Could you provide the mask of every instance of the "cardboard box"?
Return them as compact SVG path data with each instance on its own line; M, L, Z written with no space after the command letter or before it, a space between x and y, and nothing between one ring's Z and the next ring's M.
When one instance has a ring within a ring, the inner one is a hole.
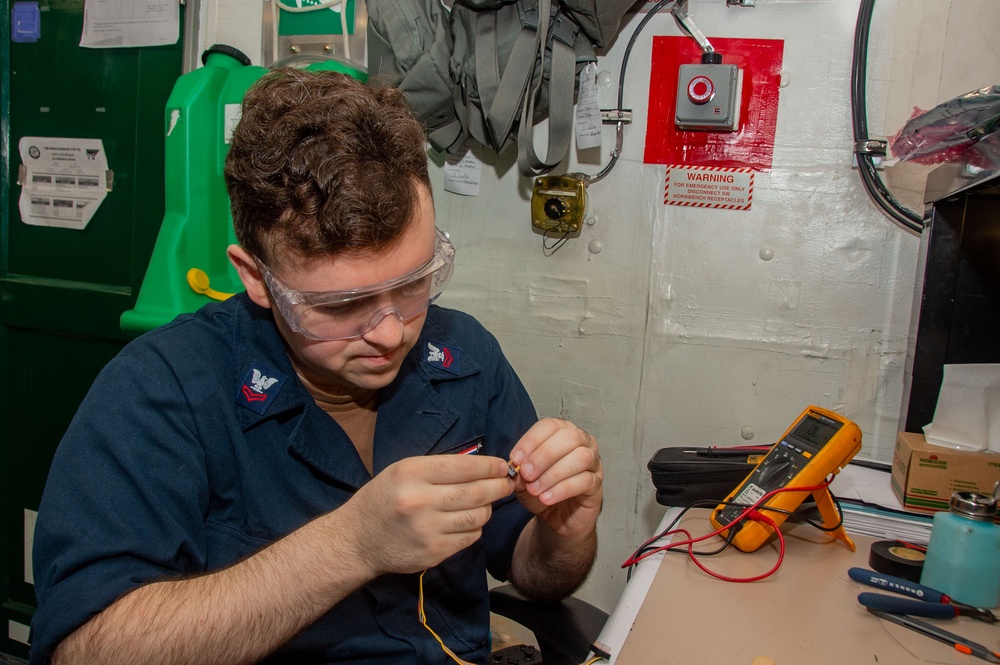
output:
M928 443L922 433L900 432L897 437L893 457L891 483L894 493L906 509L924 512L933 512L949 509L950 496L956 491L967 491L991 494L995 484L1000 478L1000 453L956 450Z

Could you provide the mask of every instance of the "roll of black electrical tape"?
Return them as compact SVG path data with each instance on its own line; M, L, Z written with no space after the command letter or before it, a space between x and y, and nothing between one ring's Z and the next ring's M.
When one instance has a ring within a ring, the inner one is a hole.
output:
M877 541L872 544L869 559L869 565L873 570L915 582L919 582L926 555L923 551L906 546L896 541Z

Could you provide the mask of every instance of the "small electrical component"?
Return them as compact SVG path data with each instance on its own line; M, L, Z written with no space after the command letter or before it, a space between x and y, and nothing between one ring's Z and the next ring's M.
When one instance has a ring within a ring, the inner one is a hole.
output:
M591 645L591 650L596 656L609 661L611 657L611 647L600 641L595 640Z
M519 465L515 465L510 459L507 463L508 469L508 477L512 478L516 477L519 471L520 467Z

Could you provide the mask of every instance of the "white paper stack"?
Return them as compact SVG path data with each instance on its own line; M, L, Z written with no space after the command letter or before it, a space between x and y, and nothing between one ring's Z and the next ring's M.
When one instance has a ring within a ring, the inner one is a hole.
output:
M925 545L929 542L932 522L932 515L905 511L891 489L889 464L878 468L866 463L866 465L850 464L836 477L830 488L839 501L844 515L844 525L848 533L859 534L887 540L900 540L914 544Z

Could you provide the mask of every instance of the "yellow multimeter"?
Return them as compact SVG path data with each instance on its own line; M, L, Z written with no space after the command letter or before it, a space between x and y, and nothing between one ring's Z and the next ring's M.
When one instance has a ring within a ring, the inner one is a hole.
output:
M729 528L748 505L752 505L768 492L783 487L809 487L822 484L830 473L836 474L860 451L862 436L860 429L855 423L834 412L815 406L809 406L796 419L778 441L750 473L724 500L738 505L719 504L709 518L716 529L727 528L720 534L728 538ZM788 515L776 510L762 510L767 507L793 512L811 492L827 527L833 527L840 522L839 514L826 488L817 491L779 492L768 498L758 509L779 527ZM759 521L743 520L731 527L736 530L731 543L741 551L752 552L760 548L775 530L770 525ZM853 551L855 547L841 525L829 534L842 541Z

